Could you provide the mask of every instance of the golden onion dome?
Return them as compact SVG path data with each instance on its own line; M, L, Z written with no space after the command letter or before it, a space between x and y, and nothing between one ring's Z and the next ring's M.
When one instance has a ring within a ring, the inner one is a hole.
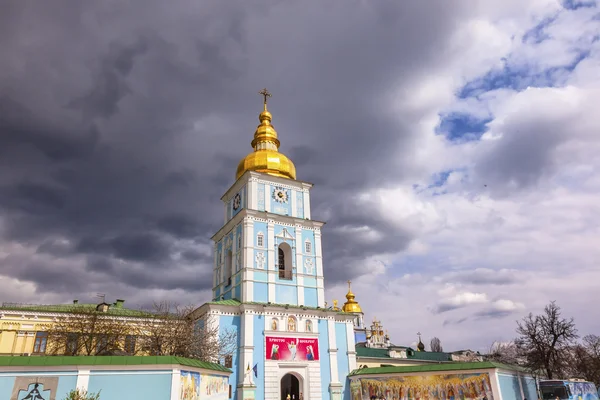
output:
M355 296L351 290L351 281L348 281L348 294L347 292L346 297L347 301L344 304L342 308L343 313L344 312L351 313L362 313L362 309L357 301L355 301Z
M260 123L257 127L251 144L254 150L241 160L237 167L236 176L237 180L247 171L255 171L264 173L275 176L291 179L296 179L296 170L292 161L283 154L278 151L280 144L276 130L271 123L272 119L272 115L267 109L267 98L272 95L265 89L259 92L264 98L264 110L260 113L259 118Z

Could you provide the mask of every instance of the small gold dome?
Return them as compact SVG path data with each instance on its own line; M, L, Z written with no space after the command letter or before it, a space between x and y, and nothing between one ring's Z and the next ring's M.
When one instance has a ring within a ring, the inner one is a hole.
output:
M264 109L259 116L260 123L256 129L251 145L255 150L240 161L237 168L236 175L237 180L247 171L255 171L269 174L275 176L291 179L296 179L296 170L292 161L283 154L278 151L280 144L276 130L271 123L272 119L272 115L267 109L267 103L266 99L272 95L264 88L260 93L264 98Z
M346 296L347 301L343 304L342 310L343 312L352 313L362 313L362 310L358 302L355 301L355 296L351 290L350 283L351 285L351 281L348 281L349 290Z

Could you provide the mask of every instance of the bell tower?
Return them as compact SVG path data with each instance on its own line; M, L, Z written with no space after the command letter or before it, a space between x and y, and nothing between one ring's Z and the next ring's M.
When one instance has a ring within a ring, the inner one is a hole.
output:
M234 299L244 303L253 302L314 307L324 307L324 292L321 244L321 228L325 223L311 219L310 204L310 190L313 185L296 179L296 170L292 161L279 151L280 143L277 132L272 124L272 116L267 107L267 101L271 94L265 88L259 92L263 97L263 110L259 115L260 124L256 128L251 145L254 150L241 160L236 170L236 181L221 198L224 204L224 225L214 236L213 301Z

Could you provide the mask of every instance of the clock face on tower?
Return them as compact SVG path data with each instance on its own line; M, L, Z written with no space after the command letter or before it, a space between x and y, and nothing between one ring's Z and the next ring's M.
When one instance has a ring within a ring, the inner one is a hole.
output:
M285 189L280 187L275 187L273 191L273 192L272 196L274 200L280 203L287 203L288 201L288 195Z
M239 193L235 195L233 201L233 210L236 211L238 210L241 204L241 197Z

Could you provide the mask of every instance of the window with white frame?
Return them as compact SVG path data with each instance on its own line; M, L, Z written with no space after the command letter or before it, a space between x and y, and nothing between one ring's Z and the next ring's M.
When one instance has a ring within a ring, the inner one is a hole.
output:
M258 233L257 238L257 246L260 247L264 247L264 235L262 233Z
M309 254L312 253L312 244L311 242L307 240L305 243L305 253Z

